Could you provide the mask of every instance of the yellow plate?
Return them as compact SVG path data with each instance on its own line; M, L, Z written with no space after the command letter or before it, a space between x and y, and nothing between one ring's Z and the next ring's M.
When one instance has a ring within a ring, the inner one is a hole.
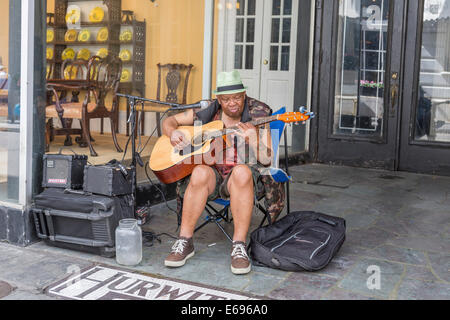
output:
M80 21L81 13L79 9L78 9L72 8L74 9L69 9L66 14L66 23L70 24L75 24Z
M54 55L54 53L53 48L49 47L46 50L46 56L47 60L52 60Z
M90 40L91 34L89 30L87 29L83 29L78 35L78 41L82 42L86 42Z
M108 40L109 34L108 28L105 27L100 29L97 35L97 41L102 42L104 42Z
M72 61L75 57L75 51L71 48L66 48L62 53L62 60L72 59Z
M89 17L89 21L94 23L98 22L102 22L104 18L105 13L103 9L99 7L96 7L90 12Z
M64 71L64 79L69 80L71 80L76 79L77 75L77 67L75 66L67 66Z
M75 29L69 29L65 34L65 41L68 42L72 42L76 41L78 33L77 32Z
M47 29L47 40L46 38L47 43L52 42L54 39L54 30L52 29Z
M88 49L84 48L79 51L77 55L77 59L89 60L90 56L91 58L91 53Z
M47 79L51 77L49 77L50 75L49 76L50 70L50 65L47 65L46 68L46 77Z
M131 72L127 69L123 69L122 72L121 76L121 80L119 81L124 82L129 81L131 77Z
M102 58L106 58L107 57L109 53L107 48L103 48L99 49L96 55Z
M122 41L131 41L133 37L133 35L131 31L130 30L127 30L123 31L120 35L119 40Z
M131 59L131 52L129 50L125 49L123 49L119 54L119 58L123 61L130 61Z

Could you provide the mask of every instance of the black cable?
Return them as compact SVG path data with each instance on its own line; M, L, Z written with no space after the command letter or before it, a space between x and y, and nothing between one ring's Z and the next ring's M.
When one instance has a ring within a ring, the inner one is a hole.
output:
M141 143L140 139L137 150L138 149L137 153L139 153L139 155L144 151L150 140L152 136L153 136L157 129L157 125L155 128L149 136L143 148L139 150L139 147ZM123 157L121 162L123 162L125 158L127 151L129 143L131 140L132 135L130 135L127 141L125 148ZM169 110L168 108L161 116L160 119L162 120ZM134 129L137 127L133 126L132 130L136 130ZM137 122L140 123L140 121ZM135 124L136 126L136 123Z
M154 241L156 240L161 244L162 240L161 242L160 236L165 235L176 240L178 239L178 238L170 234L164 232L159 234L155 234L154 232L150 231L142 231L143 245L147 247L150 247L154 245Z
M148 161L145 165L145 173L149 181L161 194L167 208L173 212L178 216L178 212L174 209L169 206L166 198L165 197L164 193L158 186L154 184L150 177L148 173L147 168L149 166L149 162Z
M140 154L144 151L150 140L153 135L157 129L157 126L156 126L152 133L151 133L144 146L138 153L140 153ZM169 109L167 110L160 116L160 120L162 120L167 113L168 113Z
M63 148L62 146L59 150L59 154L62 155L62 151L63 149L73 151L71 152L75 154L74 155L78 156L79 154L76 153L72 148L69 148L65 146ZM86 160L88 164L92 166L92 164L87 160Z

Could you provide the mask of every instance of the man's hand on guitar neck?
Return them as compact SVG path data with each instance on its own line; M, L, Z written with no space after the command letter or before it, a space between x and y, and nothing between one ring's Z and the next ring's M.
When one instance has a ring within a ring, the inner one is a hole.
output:
M258 139L257 130L255 126L249 122L245 123L243 123L239 122L236 126L237 126L239 130L235 131L234 133L239 136L245 139L245 142L254 147L258 146Z

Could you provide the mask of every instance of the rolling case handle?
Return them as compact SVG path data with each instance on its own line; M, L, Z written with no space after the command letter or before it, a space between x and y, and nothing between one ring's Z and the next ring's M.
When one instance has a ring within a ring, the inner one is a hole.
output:
M48 232L46 222L44 219L43 210L33 209L31 210L35 223L37 236L42 239L48 239Z
M69 218L70 218L93 221L99 221L105 219L105 217L111 216L113 211L109 212L105 212L105 214L104 215L92 213L85 213L73 212L57 210L44 210L45 214L47 218L47 222L50 216L59 216ZM50 225L48 223L49 227L50 229Z
M94 221L101 220L105 218L97 214L87 214L74 212L70 212L57 210L43 210L45 215L46 220L49 233L48 239L52 241L59 241L63 242L96 247L100 247L112 245L112 243L108 241L102 241L92 240L81 238L59 235L55 234L53 225L52 216L58 216L74 218L89 220Z

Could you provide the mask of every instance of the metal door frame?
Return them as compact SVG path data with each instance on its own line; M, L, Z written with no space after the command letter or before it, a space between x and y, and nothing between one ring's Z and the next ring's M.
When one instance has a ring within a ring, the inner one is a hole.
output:
M385 105L384 120L388 122L384 124L382 139L378 141L357 137L347 137L343 135L332 135L332 121L334 102L336 54L337 44L337 21L339 6L339 1L329 0L316 0L316 35L314 47L315 53L312 109L318 114L318 118L311 128L310 152L313 159L318 162L332 163L356 166L382 168L396 171L398 164L399 124L400 124L401 88L399 84L403 79L403 64L404 42L406 2L391 0L391 11L398 16L392 15L389 22L388 49L386 60L385 87ZM392 84L397 84L400 92L391 100L390 89ZM335 158L336 153L347 149L347 154L340 158ZM390 78L393 71L398 72L399 77L395 81ZM388 154L380 159L380 150ZM356 145L359 153L352 152Z
M422 173L446 175L450 175L450 143L426 141L418 141L414 139L414 130L418 100L418 89L420 74L421 52L424 6L425 0L418 1L409 1L408 11L407 13L408 19L406 29L406 43L404 63L408 66L414 66L411 68L406 68L405 71L402 91L403 95L402 117L400 137L399 160L399 170L409 171Z

